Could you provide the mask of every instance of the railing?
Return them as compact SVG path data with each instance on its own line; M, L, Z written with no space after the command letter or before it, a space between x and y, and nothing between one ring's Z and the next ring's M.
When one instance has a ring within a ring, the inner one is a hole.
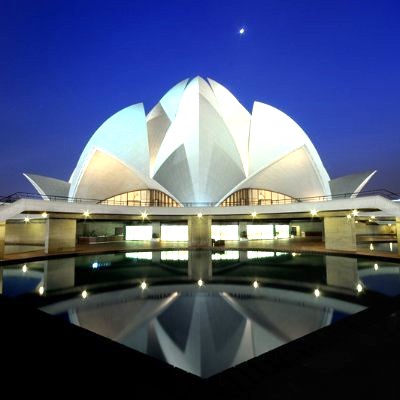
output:
M0 197L0 206L12 203L20 199L34 199L52 201L58 201L74 203L85 203L109 205L146 207L171 207L170 203L163 203L157 200L153 201L113 201L113 204L107 203L107 201L97 199L77 198L68 197L64 196L50 195L43 196L35 193L17 192L7 196ZM255 206L272 205L287 204L303 202L315 202L354 198L354 193L345 193L336 195L307 197L294 199L270 200L243 200L239 202L232 202L222 207L241 206ZM356 197L376 196L378 195L390 200L396 200L400 199L400 195L385 189L360 192ZM188 207L215 207L217 203L209 202L182 202L179 206Z

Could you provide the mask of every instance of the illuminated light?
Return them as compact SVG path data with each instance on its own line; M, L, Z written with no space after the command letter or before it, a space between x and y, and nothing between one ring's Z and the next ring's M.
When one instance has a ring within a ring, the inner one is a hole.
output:
M347 219L351 219L351 214L349 214L345 217L347 217Z
M22 268L23 273L26 273L28 269L26 264L24 264Z
M39 295L43 295L44 293L44 287L42 286L40 286L38 290Z
M199 279L197 283L199 287L201 287L205 284L204 283L202 279Z
M145 211L144 210L141 214L141 216L143 220L147 218L148 217L148 213Z
M46 212L42 212L41 215L43 218L47 218L48 217L48 213Z
M251 214L251 215L254 219L257 215L257 212L253 211Z
M374 249L374 247L372 243L371 243L369 247L369 248L372 252Z
M358 222L356 219L355 223L357 224Z
M147 287L147 283L144 281L143 281L140 286L142 290L145 290Z
M87 298L88 294L89 293L85 290L83 290L81 294L82 298L85 299Z
M371 219L375 219L376 218L373 214L371 217Z
M320 298L321 293L318 288L314 290L314 296L318 298L319 296Z
M294 257L298 256L297 255L297 253L293 252L290 254Z
M391 241L389 244L389 248L392 253L393 250L393 244Z
M25 217L24 219L25 223L26 223L30 222L30 218L29 217Z
M90 216L90 212L88 211L84 211L83 216L84 214L85 219L86 218Z
M239 30L239 34L242 35L245 33L245 29L243 27Z
M390 222L388 225L389 227L393 225L391 224Z
M356 209L354 209L351 214L355 217L359 215L359 211Z
M379 268L379 266L376 262L374 265L374 270L376 270L376 272Z
M202 218L203 214L201 212L197 214L197 216L198 218Z
M312 209L310 210L311 216L316 216L317 214L317 210L316 209Z
M362 292L363 288L361 284L359 282L356 287L356 289L358 293Z
M293 233L290 237L290 238L294 238L294 237Z
M178 292L174 292L172 295L173 298L177 296L178 296L179 293Z
M259 283L256 281L254 281L253 284L253 286L255 289L259 287Z
M97 269L98 267L98 262L94 262L93 264L92 262L92 267L93 269Z

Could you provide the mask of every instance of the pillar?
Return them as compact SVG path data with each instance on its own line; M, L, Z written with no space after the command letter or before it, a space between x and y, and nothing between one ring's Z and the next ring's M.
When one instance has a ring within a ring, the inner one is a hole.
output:
M189 246L202 247L211 247L211 216L203 216L199 218L198 216L190 216L188 220Z
M335 256L326 256L326 268L327 284L331 286L346 288L355 290L357 285L359 282L358 267L356 258L345 257Z
M247 239L247 222L245 221L239 221L238 228L238 235L239 239L242 238L241 233L244 232L246 233L246 236L245 236Z
M161 223L159 222L152 222L152 235L157 234L157 237L160 238L161 238Z
M5 249L5 231L6 225L5 221L1 222L0 223L0 260L3 259L4 259Z
M353 218L349 219L346 217L325 217L324 222L325 248L332 250L356 251L357 247L356 240L356 233L354 220Z
M188 274L189 278L196 280L200 279L205 280L211 279L212 275L212 264L211 251L207 250L200 250L202 251L190 252L189 251L188 270Z
M45 252L46 253L52 253L60 251L69 250L74 250L76 242L76 219L51 219L49 218L46 222Z
M74 287L75 281L75 258L59 258L61 259L46 260L44 270L44 289L47 293L47 291L70 288Z

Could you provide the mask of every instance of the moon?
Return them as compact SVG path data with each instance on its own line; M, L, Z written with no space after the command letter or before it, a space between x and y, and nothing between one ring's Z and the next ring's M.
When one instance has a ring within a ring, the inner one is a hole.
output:
M241 29L240 27L239 34L242 35L245 33L245 29L243 26Z

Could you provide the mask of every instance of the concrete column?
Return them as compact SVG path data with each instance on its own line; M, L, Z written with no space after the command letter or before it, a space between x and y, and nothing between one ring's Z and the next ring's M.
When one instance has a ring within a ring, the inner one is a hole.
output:
M70 288L74 286L75 282L75 258L65 258L63 259L46 260L44 271L44 289L47 293L47 291Z
M5 249L5 233L6 223L4 222L0 222L0 260L3 259L4 259Z
M161 239L161 223L159 222L152 222L152 234L157 234L159 239L160 237Z
M46 222L45 252L46 253L53 253L58 251L69 250L74 250L76 242L76 219L48 219Z
M244 262L248 261L248 251L244 250L240 250L239 253L239 260L240 262Z
M359 282L358 268L357 263L357 259L353 258L336 256L326 256L326 266L327 284L331 286L341 287L355 290L357 285Z
M327 249L349 251L356 251L357 247L356 242L356 233L354 219L347 219L347 217L325 217L324 220L325 248Z
M397 238L398 252L400 255L400 218L396 218L396 232Z
M246 233L246 238L247 236L247 222L243 221L239 221L238 228L238 237L241 238L241 232L245 231Z
M189 240L188 245L198 247L211 247L211 216L203 216L200 218L196 216L190 216L188 219L188 226Z
M207 250L201 250L203 251L189 252L188 269L188 274L189 278L196 280L200 279L205 280L211 279L212 275L212 266L211 251Z

